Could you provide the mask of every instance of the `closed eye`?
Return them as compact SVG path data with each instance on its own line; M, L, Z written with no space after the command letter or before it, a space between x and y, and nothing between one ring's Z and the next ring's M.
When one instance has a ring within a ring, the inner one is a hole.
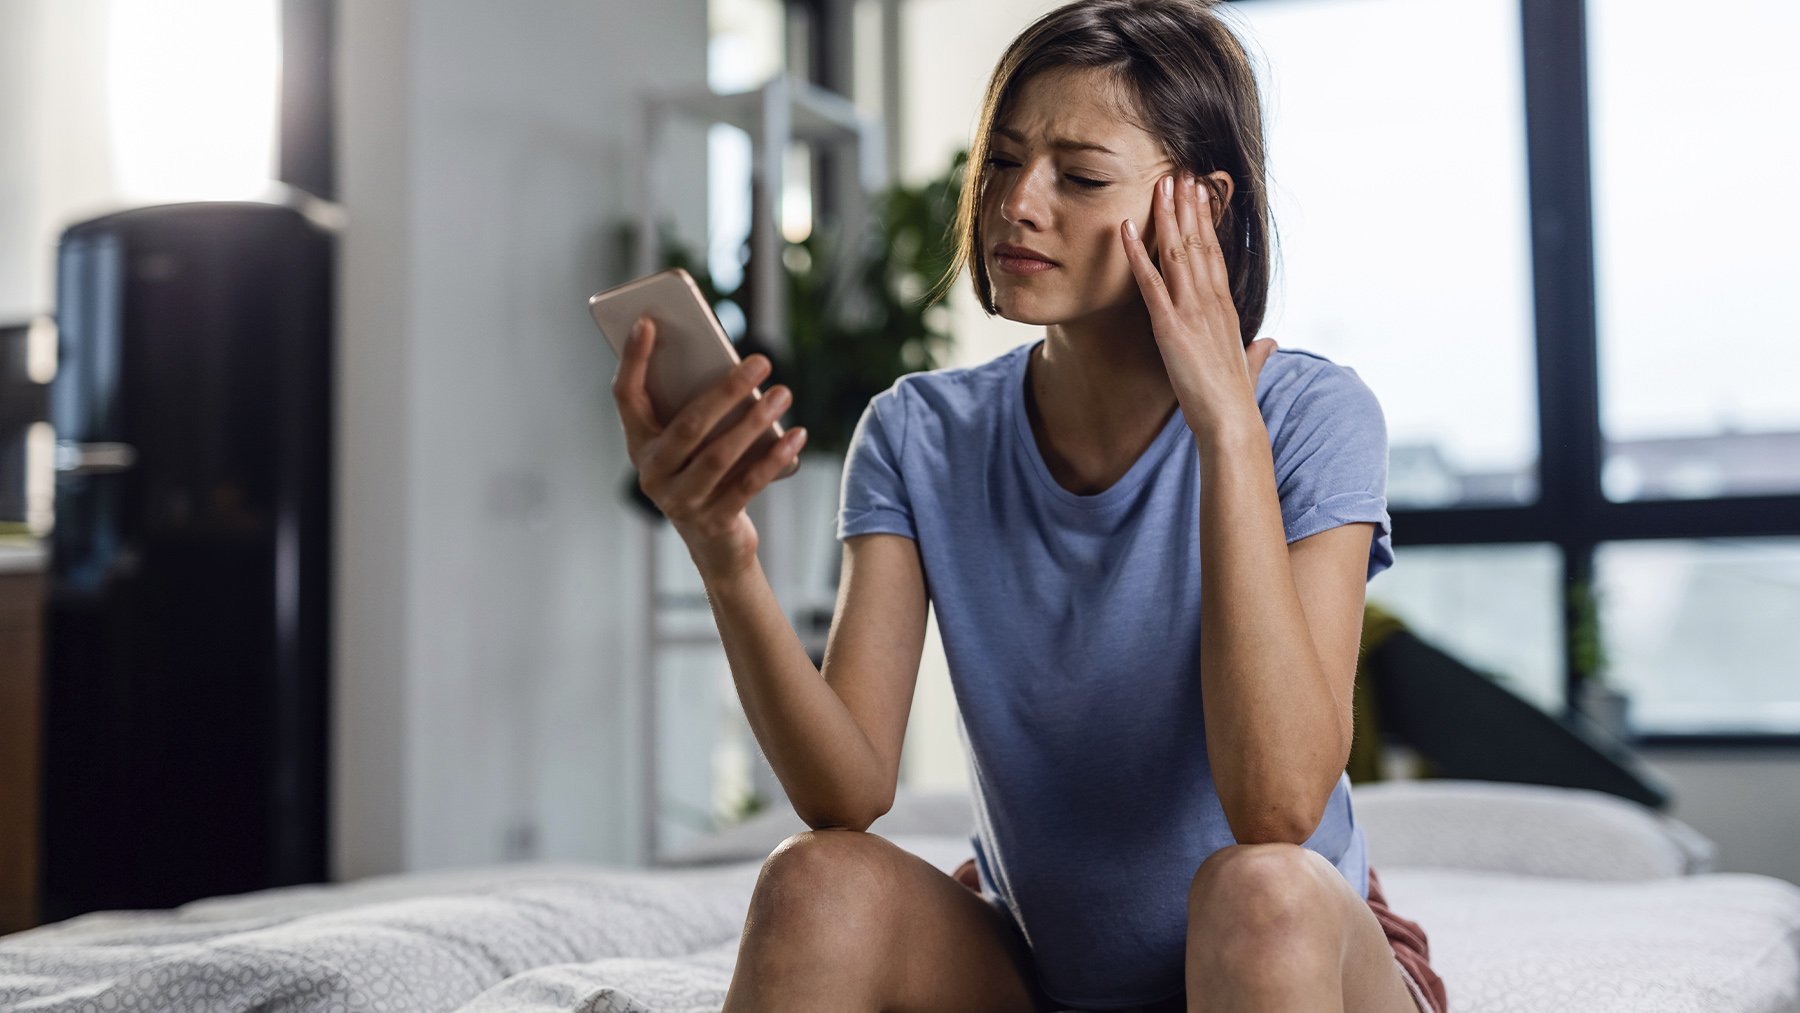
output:
M1107 182L1089 179L1073 175L1069 175L1065 177L1079 186L1090 189L1102 188L1111 185ZM995 157L986 159L986 165L997 168L1014 166L1017 164L1009 160Z

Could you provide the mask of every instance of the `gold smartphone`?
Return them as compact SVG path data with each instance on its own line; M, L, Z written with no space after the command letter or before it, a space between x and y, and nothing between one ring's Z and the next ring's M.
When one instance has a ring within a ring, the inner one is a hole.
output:
M742 360L691 275L678 266L593 294L588 301L591 316L616 355L622 359L630 329L639 316L647 314L654 320L656 337L647 369L646 386L659 424L666 425L692 399L727 375ZM736 423L763 395L756 388L721 419L703 443ZM784 432L777 420L761 434L745 455L757 460ZM788 477L798 470L798 456L776 479Z

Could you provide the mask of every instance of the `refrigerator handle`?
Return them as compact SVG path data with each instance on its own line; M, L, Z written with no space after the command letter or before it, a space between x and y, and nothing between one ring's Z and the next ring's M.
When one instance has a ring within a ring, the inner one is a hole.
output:
M78 443L70 441L59 441L56 446L55 468L58 473L71 474L111 474L125 471L134 466L137 454L134 448L128 444L112 442Z

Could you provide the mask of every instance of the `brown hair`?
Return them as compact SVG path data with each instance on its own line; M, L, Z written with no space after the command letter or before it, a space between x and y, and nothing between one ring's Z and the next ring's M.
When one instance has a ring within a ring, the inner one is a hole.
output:
M1233 180L1234 192L1217 227L1244 345L1255 339L1263 321L1271 279L1273 223L1269 210L1260 99L1250 62L1242 45L1215 11L1219 0L1076 0L1042 15L1008 46L990 77L971 147L952 230L957 244L947 270L931 294L930 302L940 300L965 264L984 312L995 314L981 235L980 202L988 181L989 137L997 119L1034 75L1057 68L1096 68L1111 74L1135 103L1135 110L1123 110L1129 121L1156 139L1177 167L1202 176L1223 169Z

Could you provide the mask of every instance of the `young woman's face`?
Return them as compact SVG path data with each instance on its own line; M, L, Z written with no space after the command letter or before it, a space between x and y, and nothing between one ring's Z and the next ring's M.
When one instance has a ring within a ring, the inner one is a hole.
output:
M980 211L985 262L997 311L1006 318L1029 324L1063 323L1130 305L1142 298L1122 245L1120 222L1131 217L1147 244L1154 244L1152 201L1155 182L1175 167L1152 136L1121 119L1122 92L1102 71L1083 69L1045 71L1026 81L1010 107L999 112L990 141L989 162ZM996 251L1004 244L1026 247L1054 264L1006 259ZM1069 147L1064 142L1107 149Z

